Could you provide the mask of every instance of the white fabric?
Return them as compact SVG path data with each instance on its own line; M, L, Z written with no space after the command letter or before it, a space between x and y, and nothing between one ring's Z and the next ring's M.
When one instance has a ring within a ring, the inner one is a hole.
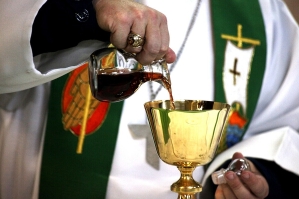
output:
M283 126L287 124L297 130L299 129L299 124L296 118L299 113L299 93L294 88L298 87L299 83L298 73L299 75L299 30L298 25L295 21L284 3L279 0L275 1L271 0L260 0L260 2L264 18L264 23L266 27L267 43L267 52L266 69L261 93L254 115L247 133L245 137L246 138L258 133Z
M0 109L0 192L0 199L21 198L33 198L34 186L38 186L38 181L40 164L41 152L43 140L44 122L46 120L47 110L44 108L47 103L49 95L49 84L44 84L44 85L20 92L16 93L0 95L1 102ZM6 100L6 104L2 102Z
M39 171L46 111L44 105L47 101L49 85L43 83L51 80L68 72L87 59L90 53L101 46L101 42L82 42L80 46L53 54L42 55L33 59L29 41L33 19L39 9L45 1L23 0L24 1L7 0L5 5L1 4L0 13L0 28L7 31L0 31L0 93L8 93L40 85L27 91L19 93L4 94L0 95L0 163L0 199L17 198L26 199L37 198ZM248 130L247 138L268 130L285 126L290 126L276 131L277 135L274 149L279 143L282 148L291 134L294 143L298 136L293 136L293 129L299 129L299 124L297 120L299 113L299 93L292 89L298 87L299 81L296 77L299 71L298 26L293 19L281 0L260 0L267 32L267 63L265 77L261 95L251 124ZM176 198L176 194L169 191L169 186L178 179L179 173L175 167L161 162L159 171L152 168L145 162L145 139L136 140L128 130L127 124L146 124L146 118L143 105L149 99L149 91L146 83L132 97L125 101L124 109L122 114L120 128L107 195L106 199L131 198L142 199L153 198ZM203 0L198 15L194 28L190 36L185 49L177 65L171 74L174 99L196 99L213 100L213 57L210 21L210 10L208 0ZM171 35L171 47L177 52L182 43L195 7L196 0L162 0L148 0L144 2L168 15L169 28ZM297 154L299 145L293 145L288 151L286 158L294 157L290 154ZM275 162L292 171L296 170L293 165L282 163L275 155ZM168 93L163 88L156 99L169 99ZM201 179L203 170L199 167L194 174L195 179ZM232 154L229 150L223 157L230 158ZM245 142L255 141L249 139ZM70 53L67 57L64 53Z
M241 49L234 44L230 41L227 41L225 53L224 63L223 70L223 86L225 91L226 103L233 104L238 98L238 102L242 106L245 114L246 114L248 100L247 99L247 90L246 90L248 82L248 78L250 77L250 73L252 58L254 55L254 50L255 50L254 46L249 47L251 48ZM234 81L232 81L232 76L231 69L236 59L238 60L238 66L237 66L240 76L236 75Z

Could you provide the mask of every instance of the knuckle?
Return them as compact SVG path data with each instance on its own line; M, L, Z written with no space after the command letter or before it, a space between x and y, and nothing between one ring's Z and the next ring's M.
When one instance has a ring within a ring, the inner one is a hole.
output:
M167 45L163 45L160 50L160 53L164 55L165 55L168 50L169 47Z
M147 16L144 16L148 19L150 19L150 23L155 24L161 24L161 21L164 15L159 12L155 10L148 10L145 15Z
M242 188L243 184L238 181L234 181L230 183L230 187L235 190L240 190Z
M168 20L167 22L167 18L163 13L160 18L161 22L167 24Z
M144 55L143 51L142 51L136 55L136 58L139 63L143 65L147 65L151 63L151 61L149 57Z
M150 15L148 16L152 18L150 19L157 20L159 17L159 12L155 11L157 10L152 9L150 10L148 10L147 15Z
M124 25L130 24L130 21L128 17L125 13L120 13L118 14L117 15L117 20L113 20L113 18L109 18L112 19L110 20L117 21L117 23Z
M160 53L160 44L156 43L151 43L144 47L144 49L143 49L145 53L153 56L154 57L158 54Z
M143 11L138 9L134 9L132 12L132 15L135 17L133 18L139 21L145 18L145 15Z
M239 190L243 187L243 183L241 182L237 176L236 175L233 179L228 181L229 186L233 189L235 190Z

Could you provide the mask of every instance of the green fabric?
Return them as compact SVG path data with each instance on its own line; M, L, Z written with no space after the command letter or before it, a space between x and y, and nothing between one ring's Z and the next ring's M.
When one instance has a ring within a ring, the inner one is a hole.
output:
M69 132L64 130L62 124L61 97L62 89L68 76L68 74L52 82L51 95L49 106L48 122L45 139L42 163L39 199L91 199L95 198L100 199L105 198L108 179L111 168L112 161L115 148L123 102L111 103L106 119L100 128L92 134L85 137L82 154L77 154L76 151L78 141L78 137Z
M162 128L163 132L164 144L167 144L169 140L170 137L169 132L169 128L170 120L169 115L168 115L170 111L168 110L163 109L161 108L157 108L158 112L159 110L160 115Z
M247 123L243 133L244 133L249 124L255 109L260 92L264 74L266 61L266 37L264 24L259 2L256 0L216 0L211 0L212 21L215 52L215 100L217 101L226 102L222 79L224 62L224 54L227 40L220 37L223 34L237 36L237 28L238 24L242 24L242 37L251 38L260 41L260 45L256 45L255 47L250 74L249 84L247 90L247 108L246 113ZM247 48L252 46L243 42L242 48ZM232 42L236 45L238 43Z

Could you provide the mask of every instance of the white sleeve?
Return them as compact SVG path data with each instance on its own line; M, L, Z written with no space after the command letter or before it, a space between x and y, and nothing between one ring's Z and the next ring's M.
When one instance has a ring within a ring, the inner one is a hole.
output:
M33 56L30 44L30 39L32 31L32 26L35 18L39 10L47 0L24 0L20 1L12 0L3 0L0 4L0 42L1 46L0 51L0 94L14 92L26 89L48 82L69 72L86 61L91 53L104 45L102 42L89 40L82 42L75 47L53 53L43 54L33 58Z

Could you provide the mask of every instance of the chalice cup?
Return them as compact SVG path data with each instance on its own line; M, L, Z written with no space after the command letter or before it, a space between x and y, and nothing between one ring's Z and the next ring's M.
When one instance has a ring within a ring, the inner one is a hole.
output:
M144 103L145 109L158 155L161 160L166 163L177 167L181 174L180 178L170 186L171 191L178 193L178 199L196 199L196 194L202 191L202 185L193 179L193 172L196 168L198 166L206 165L213 159L221 138L222 133L225 125L230 108L229 104L211 101L195 100L184 100L174 101L174 109L170 100L158 100Z

